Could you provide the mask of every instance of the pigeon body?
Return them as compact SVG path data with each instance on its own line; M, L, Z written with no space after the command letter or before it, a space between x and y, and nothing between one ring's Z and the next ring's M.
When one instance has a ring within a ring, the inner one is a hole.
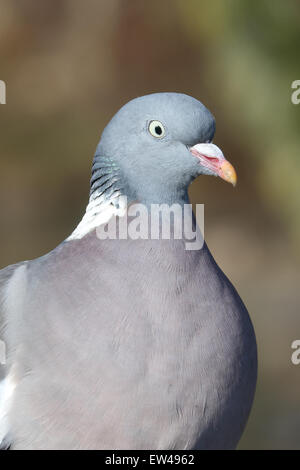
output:
M90 199L85 216L71 236L47 255L0 271L1 327L8 354L0 402L0 438L14 449L228 449L236 447L245 426L253 400L257 370L256 343L253 328L246 309L233 286L216 264L206 245L197 250L187 250L183 239L99 239L97 232L100 226L122 218L130 206L124 207L120 216L121 196L125 195L130 203L136 200L148 207L153 203L184 205L187 201L187 186L198 174L218 174L225 179L229 179L224 157L208 155L216 151L211 141L215 128L213 116L200 102L188 96L174 93L149 95L132 101L119 111L105 130L96 151L93 167ZM206 155L199 154L201 149L207 149Z

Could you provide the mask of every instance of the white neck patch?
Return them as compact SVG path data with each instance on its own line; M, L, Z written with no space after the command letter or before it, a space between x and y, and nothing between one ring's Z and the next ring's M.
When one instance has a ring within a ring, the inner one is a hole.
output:
M125 214L127 207L127 198L123 196L119 193L115 193L111 199L107 199L103 196L91 197L89 203L86 209L86 212L78 226L68 238L66 241L80 239L99 226L105 224L115 215L122 216Z

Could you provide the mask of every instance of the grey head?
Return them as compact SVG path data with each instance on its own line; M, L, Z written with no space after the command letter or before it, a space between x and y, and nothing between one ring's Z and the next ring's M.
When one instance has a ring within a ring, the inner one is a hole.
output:
M186 199L188 185L200 174L214 174L226 179L223 173L225 159L220 149L211 143L215 132L215 119L209 110L199 101L187 95L178 93L156 93L134 99L121 108L115 115L104 130L94 158L91 186L91 197L98 197L100 193L110 196L115 192L120 192L130 200L135 200L145 203L173 203Z

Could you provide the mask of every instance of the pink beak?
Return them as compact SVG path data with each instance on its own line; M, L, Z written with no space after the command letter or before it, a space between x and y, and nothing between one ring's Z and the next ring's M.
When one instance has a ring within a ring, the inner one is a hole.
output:
M234 168L231 163L226 160L220 148L213 144L209 143L200 143L202 144L197 144L189 149L192 154L193 155L198 158L202 166L210 170L216 175L229 182L235 186L237 181L237 177L236 172Z

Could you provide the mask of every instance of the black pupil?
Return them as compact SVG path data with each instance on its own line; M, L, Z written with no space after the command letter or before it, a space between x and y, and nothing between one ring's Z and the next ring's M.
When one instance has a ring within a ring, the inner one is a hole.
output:
M160 126L156 126L155 129L155 131L157 135L161 135L162 133L162 128Z

